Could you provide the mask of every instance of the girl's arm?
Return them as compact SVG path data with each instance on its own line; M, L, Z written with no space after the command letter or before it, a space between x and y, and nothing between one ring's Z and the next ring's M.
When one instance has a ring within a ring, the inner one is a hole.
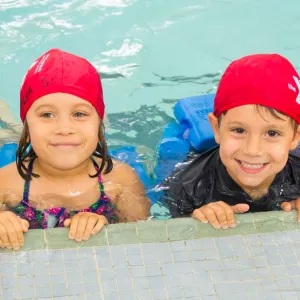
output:
M148 218L150 214L151 203L150 199L146 197L144 185L140 180L136 172L128 165L124 163L117 163L114 167L114 181L118 186L119 193L114 201L117 209L117 213L120 222L131 222L139 220L144 220Z

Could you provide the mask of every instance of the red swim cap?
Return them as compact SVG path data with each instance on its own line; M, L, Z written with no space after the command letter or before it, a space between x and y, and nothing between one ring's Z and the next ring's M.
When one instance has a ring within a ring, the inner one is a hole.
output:
M217 118L224 112L232 108L249 104L256 104L272 108L281 112L295 120L299 125L300 121L300 81L298 73L289 61L285 58L277 54L256 54L247 56L232 62L225 71L222 77L218 87L214 103L214 113Z
M103 119L105 104L104 106L103 97L102 86L99 74L92 64L85 59L75 55L56 49L51 49L34 62L25 76L21 87L20 96L20 116L23 123L27 113L33 103L38 99L46 95L57 93L64 93L73 95L81 98L91 103L98 113L101 119Z

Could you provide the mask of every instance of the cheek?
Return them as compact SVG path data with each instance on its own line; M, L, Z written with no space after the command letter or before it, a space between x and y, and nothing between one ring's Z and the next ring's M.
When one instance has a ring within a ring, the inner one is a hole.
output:
M241 142L237 140L230 137L231 136L225 136L227 137L222 137L220 145L220 156L225 159L227 156L228 158L230 157L241 148Z
M267 151L269 155L275 163L282 165L285 165L287 161L289 153L289 146L287 145L277 144L279 145L273 145L269 147Z

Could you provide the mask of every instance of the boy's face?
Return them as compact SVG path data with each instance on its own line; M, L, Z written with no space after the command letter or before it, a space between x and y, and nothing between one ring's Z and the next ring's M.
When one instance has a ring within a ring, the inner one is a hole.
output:
M286 164L288 158L289 150L296 149L299 139L299 133L295 133L290 118L284 115L278 114L282 120L275 117L263 107L258 108L254 105L245 105L228 110L222 117L220 127L216 117L212 114L209 115L209 119L214 131L215 139L220 146L220 157L228 172L235 182L239 184L244 190L258 190L268 188L274 179L276 174L282 170Z
M28 124L31 144L39 159L45 161L54 168L64 170L75 168L90 157L96 148L98 141L98 132L100 123L100 119L94 107L88 102L82 99L72 95L61 93L56 93L45 96L34 102L27 114L26 119Z

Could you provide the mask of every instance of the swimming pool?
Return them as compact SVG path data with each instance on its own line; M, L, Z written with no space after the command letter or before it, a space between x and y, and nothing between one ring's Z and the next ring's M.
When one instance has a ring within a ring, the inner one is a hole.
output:
M107 126L108 144L112 146L131 144L138 146L138 150L150 170L154 160L154 150L160 138L163 128L172 118L172 108L179 98L215 91L221 74L231 60L250 53L267 52L277 52L289 58L299 72L300 26L300 1L290 0L287 4L279 0L168 0L82 0L70 1L48 0L2 0L0 4L0 97L8 104L14 115L18 119L19 85L31 61L50 48L57 47L82 55L92 61L102 75L108 118ZM31 231L27 237L24 252L12 253L0 250L0 300L17 299L190 299L294 299L299 298L299 233L294 213L271 212L266 215L262 214L239 216L240 226L228 231L216 231L193 220L185 219L112 225L90 242L79 245L67 239L65 230ZM159 207L158 213L164 217L165 212Z

